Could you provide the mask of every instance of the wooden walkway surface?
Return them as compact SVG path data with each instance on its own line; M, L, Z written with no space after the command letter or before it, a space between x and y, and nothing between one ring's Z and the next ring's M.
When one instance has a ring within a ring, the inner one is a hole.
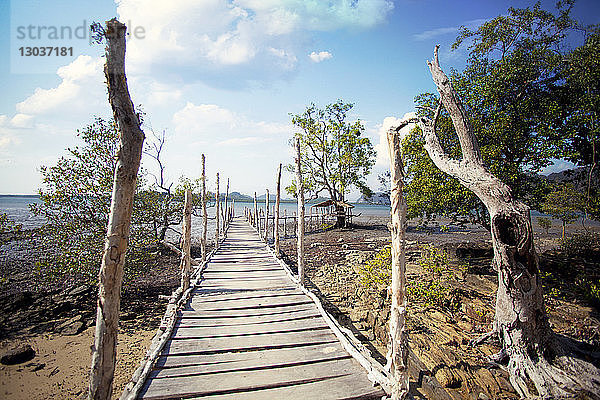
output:
M378 385L374 387L367 377L367 372L344 349L321 315L313 301L301 291L261 241L256 233L245 221L234 219L229 227L227 239L211 259L203 273L203 279L184 308L178 313L175 328L141 390L139 398L148 399L309 399L381 399L385 394Z

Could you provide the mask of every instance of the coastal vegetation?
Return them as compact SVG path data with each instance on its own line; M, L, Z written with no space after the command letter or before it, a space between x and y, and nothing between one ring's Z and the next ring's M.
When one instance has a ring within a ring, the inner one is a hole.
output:
M347 122L347 118L354 105L339 100L320 109L314 103L307 107L302 114L292 114L292 124L298 129L294 135L293 141L299 140L305 192L316 198L323 192L327 193L335 205L337 216L336 227L345 227L346 223L343 203L348 192L352 187L358 188L361 193L369 198L372 192L365 182L375 162L375 151L369 138L364 136L364 127L361 121ZM296 195L297 182L293 181L286 189L290 194ZM294 171L294 165L288 165L287 170Z

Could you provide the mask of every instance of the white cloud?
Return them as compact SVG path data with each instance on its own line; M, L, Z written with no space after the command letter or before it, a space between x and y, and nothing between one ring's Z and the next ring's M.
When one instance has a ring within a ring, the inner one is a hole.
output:
M415 40L420 41L430 40L437 37L442 36L451 35L449 34L457 35L462 25L472 30L477 28L488 20L486 19L475 19L466 22L460 26L444 27L428 30L422 32L414 35L413 36Z
M89 105L95 105L100 102L106 103L104 80L102 72L103 59L99 58L95 59L86 55L80 55L71 63L58 69L57 74L62 80L58 86L48 89L36 88L32 95L16 105L16 109L20 113L34 115L50 113L59 109L67 110L71 113L76 110L90 109Z
M10 121L10 125L15 128L31 128L33 125L33 116L19 113L14 116Z
M414 112L407 113L401 118L389 116L384 119L378 130L379 136L379 142L375 147L377 154L377 158L376 165L389 167L389 152L387 138L387 133L390 128L397 126L403 121L416 117ZM404 127L400 131L401 139L404 138L414 127L416 125L411 123Z
M179 136L223 144L239 144L244 141L248 144L248 134L252 135L254 143L258 142L258 138L266 138L279 135L290 135L291 129L289 125L263 121L254 121L217 105L209 104L202 104L198 105L188 102L183 108L175 113L173 119L175 134Z
M224 74L245 81L279 79L297 67L297 53L311 42L309 33L317 31L331 31L339 29L366 29L383 22L393 7L391 0L354 1L334 0L326 2L307 2L303 0L206 0L202 1L188 0L166 3L162 0L119 0L117 10L120 21L131 21L130 28L143 27L146 35L143 39L133 38L129 40L127 54L130 70L143 72L152 70L159 66L165 68L195 69L198 73L193 75L189 74L190 79L203 79L212 85L227 84Z
M331 53L327 51L322 51L318 53L314 51L310 53L309 57L313 62L318 63L328 59L330 59L333 57Z
M224 146L243 146L252 145L269 141L270 140L264 137L258 137L254 136L252 137L247 137L233 138L222 141L217 143L217 145Z

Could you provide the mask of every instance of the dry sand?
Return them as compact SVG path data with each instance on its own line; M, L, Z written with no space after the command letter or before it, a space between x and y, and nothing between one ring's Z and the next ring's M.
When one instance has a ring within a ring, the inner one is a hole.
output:
M28 362L16 365L0 365L0 398L4 400L46 400L50 398L54 400L85 398L91 359L91 352L90 348L94 337L94 326L75 336L62 336L58 334L44 334L32 337L23 341L30 344L36 352L35 358ZM119 334L118 352L113 393L113 399L118 399L122 391L138 366L148 347L155 332L154 330L139 330L135 333L127 332ZM4 343L3 347L16 344L16 340L9 343Z

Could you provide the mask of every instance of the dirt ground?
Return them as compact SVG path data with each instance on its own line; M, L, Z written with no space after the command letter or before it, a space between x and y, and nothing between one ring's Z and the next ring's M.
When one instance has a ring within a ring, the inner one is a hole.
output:
M85 398L91 361L91 346L94 339L97 287L74 282L60 283L50 283L42 280L34 273L36 249L24 248L31 242L15 240L1 247L0 271L3 278L0 293L0 353L27 343L35 352L33 359L14 365L0 364L0 398L4 400L21 399L71 399ZM156 331L168 303L161 295L168 296L179 284L179 258L163 251L148 267L146 272L127 284L122 295L115 378L112 398L119 398L125 386L139 365Z

